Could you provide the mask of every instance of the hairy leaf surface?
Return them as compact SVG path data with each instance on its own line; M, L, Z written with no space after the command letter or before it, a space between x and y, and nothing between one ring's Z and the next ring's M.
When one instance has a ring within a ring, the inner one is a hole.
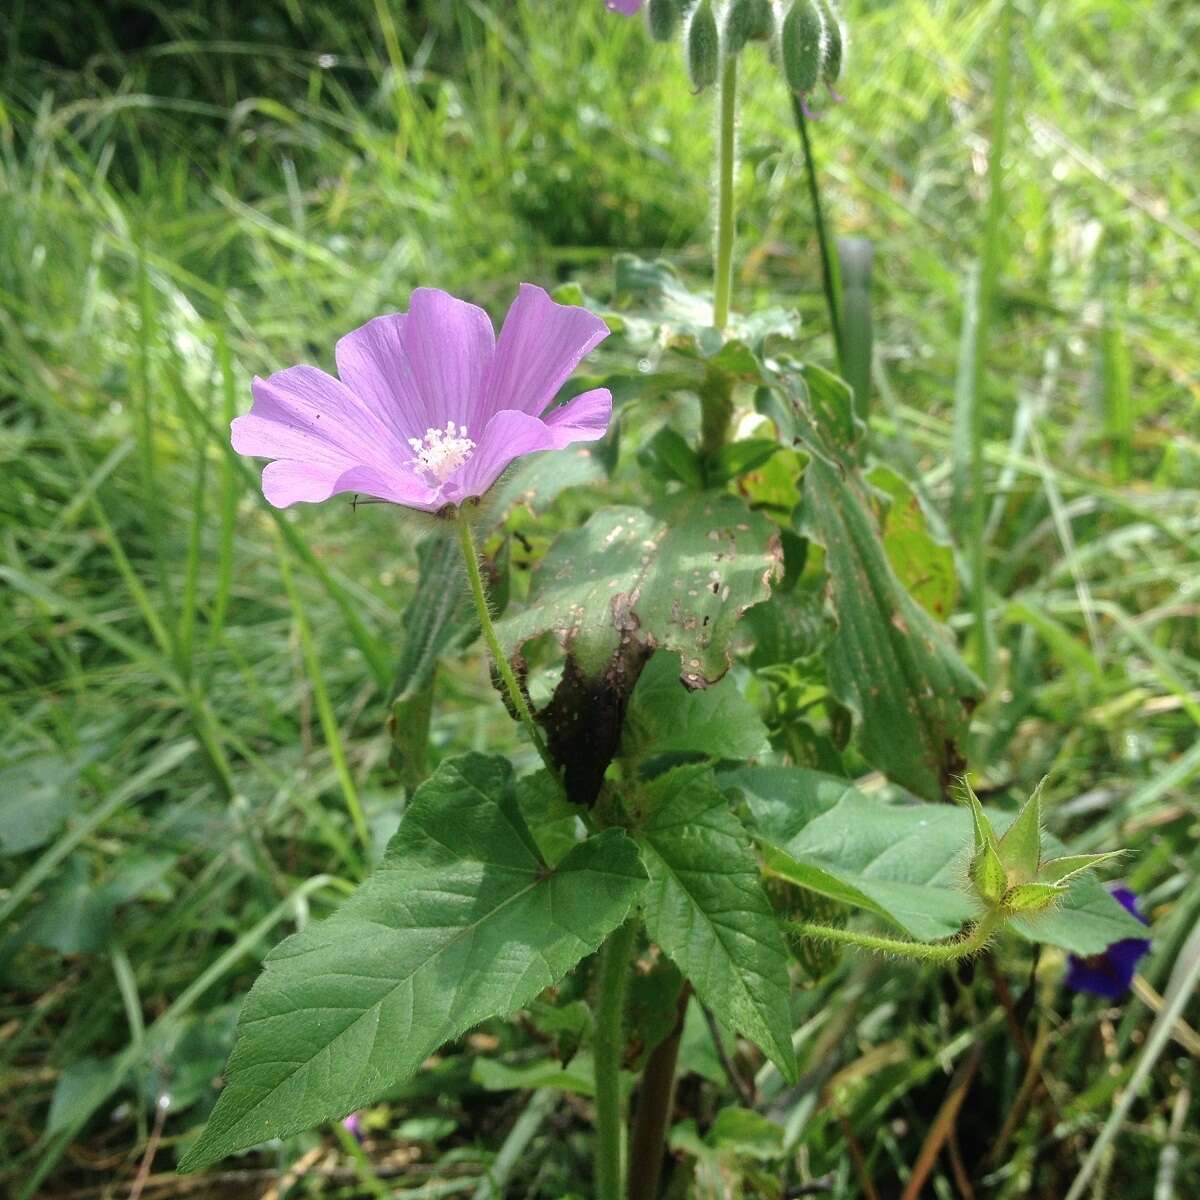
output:
M510 1013L556 982L625 918L646 877L633 842L616 829L575 846L553 870L544 864L517 805L511 768L506 760L473 754L445 761L415 795L378 871L333 916L292 936L271 952L242 1012L227 1085L198 1144L181 1165L191 1171L234 1151L344 1116L408 1076L439 1046L488 1017Z
M793 777L793 806L782 802L786 784L777 778L773 795L764 796L762 787L740 786L753 817L768 868L785 879L829 897L888 919L919 941L949 937L979 913L964 884L973 840L970 812L966 808L935 804L895 805L864 795L843 780L809 771L780 769ZM1099 953L1114 940L1144 935L1144 927L1125 912L1093 875L1076 878L1058 905L1046 913L1013 921L1014 927L1030 940L1052 943L1084 956ZM1014 816L989 809L989 817L997 830L1006 829ZM1061 844L1047 836L1046 846L1058 848ZM835 803L828 807L828 797L841 792ZM722 779L737 779L737 771Z
M790 1081L796 1074L792 1049L787 952L760 879L749 836L705 765L688 765L659 776L646 790L643 820L638 837L650 882L645 894L645 919L650 935L690 981L699 997L725 1025L757 1043Z
M814 455L804 475L803 530L825 548L830 603L838 628L825 649L831 688L838 700L858 716L858 743L865 757L896 781L927 800L947 797L952 778L965 766L959 749L982 686L962 661L949 636L905 590L885 552L853 454L860 433L852 415L850 392L841 381L811 367L806 373L808 400L797 399L802 436Z

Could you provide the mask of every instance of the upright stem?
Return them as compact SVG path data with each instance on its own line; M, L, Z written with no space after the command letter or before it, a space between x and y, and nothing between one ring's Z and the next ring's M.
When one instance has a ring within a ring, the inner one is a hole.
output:
M737 55L730 54L725 57L720 80L720 113L717 186L718 192L717 237L714 292L714 326L720 331L727 326L731 306L734 238L736 219L734 189L736 127Z
M620 1086L620 1067L624 1041L624 1021L625 999L637 924L631 919L610 935L601 951L593 1041L597 1121L595 1163L595 1200L624 1200L625 1192L622 1165L623 1119Z
M1001 260L1005 203L1004 188L1004 160L1006 152L1012 57L1012 0L1004 0L1000 13L992 96L993 103L990 151L988 161L988 200L984 226L973 364L973 403L971 413L971 472L970 551L971 589L978 668L985 685L991 682L993 652L991 631L988 625L986 520L988 495L985 487L984 438L984 395L987 342Z
M511 702L544 764L554 778L558 779L558 774L524 694L498 642L479 566L479 557L469 520L461 509L456 519L460 543L472 595L485 642Z
M845 375L845 348L842 329L840 290L836 259L831 250L830 240L824 218L818 181L807 120L801 98L793 93L792 100L794 119L804 152L807 183L817 237L822 269L822 279L834 348L840 371Z
M643 1070L630 1139L628 1179L629 1200L657 1200L665 1149L665 1139L674 1104L677 1064L684 1023L691 992L690 984L685 981L680 992L675 1025L671 1032L650 1054Z

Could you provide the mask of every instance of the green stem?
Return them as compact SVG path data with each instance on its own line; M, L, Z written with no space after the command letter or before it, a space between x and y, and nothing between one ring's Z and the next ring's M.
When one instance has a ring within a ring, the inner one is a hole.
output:
M557 780L558 774L525 696L498 642L479 565L479 557L469 520L464 510L460 509L456 521L460 543L471 592L486 645L512 705L551 776Z
M601 951L593 1042L597 1122L595 1164L595 1200L624 1200L625 1192L622 1165L623 1119L620 1085L620 1068L624 1044L624 1020L625 998L636 931L635 921L629 920L610 935Z
M824 218L818 181L807 121L800 97L793 93L792 98L793 115L804 153L807 183L817 237L822 270L822 282L835 352L841 374L846 374L845 351L842 328L840 286L836 259L831 251L829 235Z
M1012 0L1004 0L1000 13L992 94L993 103L990 151L988 161L988 198L984 229L973 362L971 425L971 473L970 550L971 593L979 673L986 685L991 682L993 652L991 631L988 625L987 581L987 515L988 493L985 483L984 441L985 437L984 402L987 362L987 344L1002 256L1005 212L1004 175L1012 59Z
M892 954L922 961L949 962L968 957L983 949L1004 920L999 914L989 913L980 920L966 937L950 942L929 944L862 933L841 928L794 920L787 922L788 928L799 935L815 939L855 946L885 954Z
M732 54L725 57L720 82L720 114L717 187L718 191L717 240L714 293L714 326L722 331L728 323L732 293L733 254L736 217L734 187L736 130L737 56Z

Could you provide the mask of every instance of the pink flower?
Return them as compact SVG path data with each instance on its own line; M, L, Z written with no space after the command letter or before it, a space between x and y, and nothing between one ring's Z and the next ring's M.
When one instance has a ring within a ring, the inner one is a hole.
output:
M606 0L606 7L611 11L620 13L626 15L632 15L636 13L644 6L645 0Z
M261 478L265 497L280 509L299 501L320 502L337 493L356 492L430 513L484 494L511 462L522 455L603 437L611 419L611 393L606 389L593 389L546 413L547 407L583 357L609 334L605 322L583 308L556 304L543 289L523 283L497 339L487 313L438 289L415 289L408 313L379 316L337 341L335 354L339 379L303 364L254 380L252 412L231 422L232 444L237 453L270 458Z

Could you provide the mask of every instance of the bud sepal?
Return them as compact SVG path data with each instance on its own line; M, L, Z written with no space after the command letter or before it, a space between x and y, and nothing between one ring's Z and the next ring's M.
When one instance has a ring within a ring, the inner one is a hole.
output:
M1049 910L1067 892L1070 881L1105 862L1119 857L1122 851L1072 855L1049 859L1042 858L1043 836L1041 817L1041 782L1027 800L1003 836L998 839L987 815L969 782L964 781L965 800L971 810L973 825L973 848L968 874L972 890L985 909L1003 918L1030 915Z

